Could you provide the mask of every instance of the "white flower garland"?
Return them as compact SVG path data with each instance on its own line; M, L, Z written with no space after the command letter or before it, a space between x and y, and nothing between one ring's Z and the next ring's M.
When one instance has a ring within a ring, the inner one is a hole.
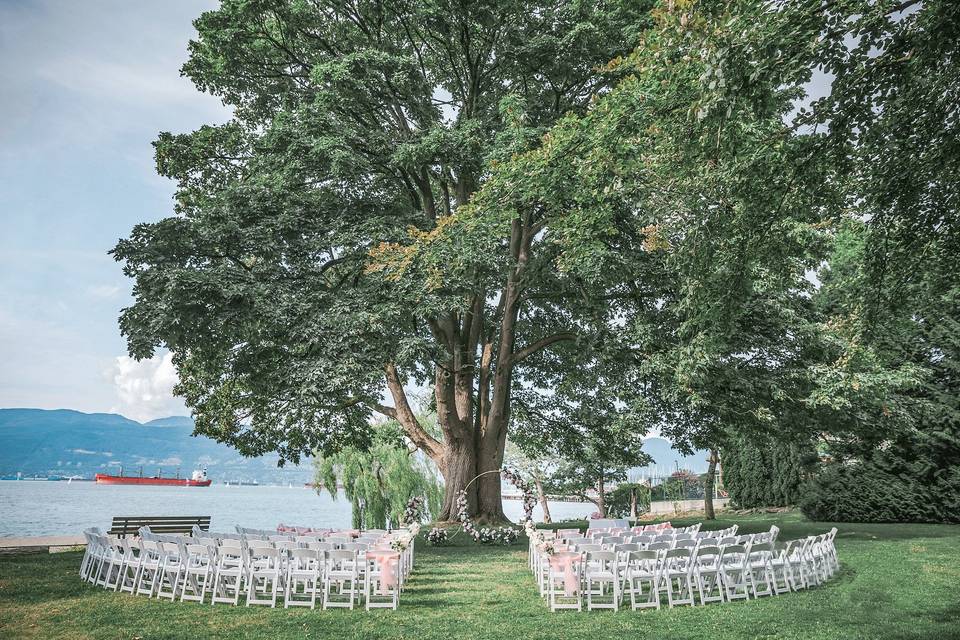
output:
M458 492L456 501L458 520L460 521L462 530L469 535L476 541L483 544L493 543L507 545L513 544L519 538L519 531L510 526L477 528L469 517L469 503L465 488ZM501 470L501 474L523 492L524 526L532 525L533 521L532 514L536 502L536 498L530 485L515 471L505 468Z
M548 556L553 555L556 551L555 542L555 538L549 537L543 532L537 529L531 520L525 524L525 531L529 540L538 551Z
M414 496L409 499L407 503L402 517L401 524L406 525L422 522L426 514L425 499L421 496Z

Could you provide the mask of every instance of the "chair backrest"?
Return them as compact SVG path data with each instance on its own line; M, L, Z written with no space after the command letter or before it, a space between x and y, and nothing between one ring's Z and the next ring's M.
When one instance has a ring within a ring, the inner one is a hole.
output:
M676 548L667 550L665 556L663 556L667 559L676 558L689 558L691 554L691 550L688 548Z
M696 548L697 542L693 540L689 539L682 539L675 542L675 548L684 548L691 549Z
M220 541L219 547L222 549L234 549L238 550L242 549L243 543L240 539L230 538L225 538Z
M661 551L668 550L672 547L670 542L653 542L648 545L647 548L648 551Z
M693 538L693 534L691 533L679 533L675 535L674 536L674 540L692 540Z
M326 552L331 551L335 549L335 544L328 542L308 542L308 548L315 551L322 551Z
M633 543L624 543L616 546L616 551L623 554L641 550L640 549L640 545Z
M749 550L752 553L767 553L772 552L773 548L773 543L769 542L763 542L761 543L751 544Z
M273 544L268 541L254 539L246 540L247 548L252 550L256 549L273 548Z
M294 550L298 548L298 543L293 541L287 540L279 540L273 542L274 547L278 550L288 552Z
M248 552L251 559L269 559L274 560L279 559L280 553L278 550L272 547L263 547L259 548L249 548Z
M719 546L719 542L718 538L712 537L708 537L697 540L700 547L709 546L707 547Z
M276 534L267 536L268 540L273 542L282 541L282 542L291 541L294 539L293 536L287 535Z
M721 555L721 548L714 546L702 546L697 549L696 556L696 561L699 566L707 567L716 566L720 559Z
M617 558L617 553L610 551L591 551L586 554L586 559L589 561L616 562Z
M357 555L354 551L337 549L327 552L327 559L331 562L337 564L344 562L353 562L357 560Z
M306 561L316 561L321 557L319 551L315 549L305 548L297 548L290 550L290 557L295 560Z
M746 547L742 545L729 545L721 549L721 562L725 565L731 565L742 564L746 562Z
M593 552L598 552L603 550L603 546L600 544L579 544L575 546L577 552L584 552L588 553Z
M187 558L191 564L195 565L208 563L212 560L211 550L209 546L202 544L186 544L185 549Z
M723 547L737 544L737 537L733 536L728 536L721 538L719 542L719 546Z

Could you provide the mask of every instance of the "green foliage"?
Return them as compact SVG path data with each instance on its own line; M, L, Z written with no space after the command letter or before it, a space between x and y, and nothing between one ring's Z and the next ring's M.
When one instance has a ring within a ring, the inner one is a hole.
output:
M625 482L617 485L615 489L608 494L606 501L608 515L617 518L624 518L630 516L635 501L637 515L649 511L651 499L651 490L647 484Z
M846 465L835 463L825 468L805 487L800 505L804 514L813 520L847 522L960 522L960 475L955 468L943 469L930 484L925 476L917 477L908 470L904 473L890 472L878 465L879 460L871 459L863 463Z
M316 482L329 492L335 500L338 496L338 486L342 486L352 508L352 525L357 528L383 528L388 521L394 526L399 526L408 502L412 497L422 497L434 518L439 513L442 496L442 490L434 471L425 460L406 446L401 428L395 423L388 422L375 427L371 445L367 448L346 447L335 454L321 455L315 460Z
M812 444L769 438L762 439L742 437L731 439L721 452L722 475L724 487L728 492L734 507L749 508L773 506L792 506L798 504L802 493L803 484L813 468L816 458Z

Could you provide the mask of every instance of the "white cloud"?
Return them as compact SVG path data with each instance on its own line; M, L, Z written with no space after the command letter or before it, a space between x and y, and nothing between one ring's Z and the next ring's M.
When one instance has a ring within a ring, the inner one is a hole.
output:
M116 357L111 373L113 383L119 403L110 410L139 421L145 421L161 417L186 414L186 410L182 400L173 395L173 388L178 380L171 353L167 352L139 362L127 356Z
M94 285L87 288L87 291L90 296L97 298L101 298L108 299L116 297L121 291L121 286L102 284L100 285Z

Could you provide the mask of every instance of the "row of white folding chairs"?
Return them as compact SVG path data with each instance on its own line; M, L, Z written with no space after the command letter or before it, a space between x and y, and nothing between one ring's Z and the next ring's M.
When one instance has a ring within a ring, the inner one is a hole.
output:
M588 609L619 609L623 598L629 597L631 609L652 607L660 608L664 593L670 607L683 604L695 605L698 596L701 604L777 595L818 585L831 578L839 567L834 541L836 528L827 533L784 543L766 542L713 546L652 549L622 553L606 550L585 552L582 562L573 567L580 588L572 596L566 593L564 585L568 577L546 562L546 573L538 573L541 595L547 596L552 611L571 608L581 610L585 592Z
M596 541L584 539L568 539L567 546L571 551L582 553L601 551L613 551L622 556L635 551L653 550L662 551L677 548L686 548L695 550L702 547L756 544L766 542L775 542L780 530L774 525L770 531L762 533L710 538L702 537L692 538L684 536L673 538L657 538L652 542L642 538L635 542L621 542L619 538ZM531 542L530 552L530 566L542 579L546 569L542 564L542 557L538 558L538 551Z
M692 541L697 542L705 540L723 539L735 537L738 543L755 542L775 542L780 529L773 525L768 532L735 536L737 528L735 525L727 530L690 533L662 534L607 535L600 535L591 537L583 536L570 536L559 539L566 544L604 544L608 545L630 543L645 545L653 543L664 543L675 544L681 541Z
M345 606L353 609L355 601L365 600L367 608L390 606L396 608L404 581L412 568L412 554L401 552L399 565L391 572L395 580L387 581L379 562L366 557L365 544L352 549L318 549L323 543L311 543L309 548L296 547L294 542L247 541L182 538L175 542L140 539L135 546L126 538L113 538L90 530L87 534L87 551L81 564L81 576L104 588L161 598L204 601L207 589L211 589L211 603L226 602L237 604L244 592L248 604L268 604L275 607L278 594L283 591L285 606L309 604L312 608L321 589L324 608ZM336 596L347 596L346 602L337 601ZM306 601L301 600L302 595L310 595Z
M745 544L749 542L775 542L780 529L774 526L767 532L736 537L738 525L734 524L726 529L710 531L699 531L700 524L692 526L697 531L686 533L666 533L654 534L648 533L616 536L612 535L601 535L591 538L581 533L579 529L559 529L554 534L556 543L571 546L600 544L605 549L614 549L619 546L626 545L626 550L644 550L651 544L667 543L669 549L678 546L698 546L702 544L712 545L721 543L727 544ZM535 541L531 539L529 543L529 566L531 570L535 569L534 559L536 554ZM682 541L693 540L698 544L692 545ZM628 545L640 545L634 549Z

